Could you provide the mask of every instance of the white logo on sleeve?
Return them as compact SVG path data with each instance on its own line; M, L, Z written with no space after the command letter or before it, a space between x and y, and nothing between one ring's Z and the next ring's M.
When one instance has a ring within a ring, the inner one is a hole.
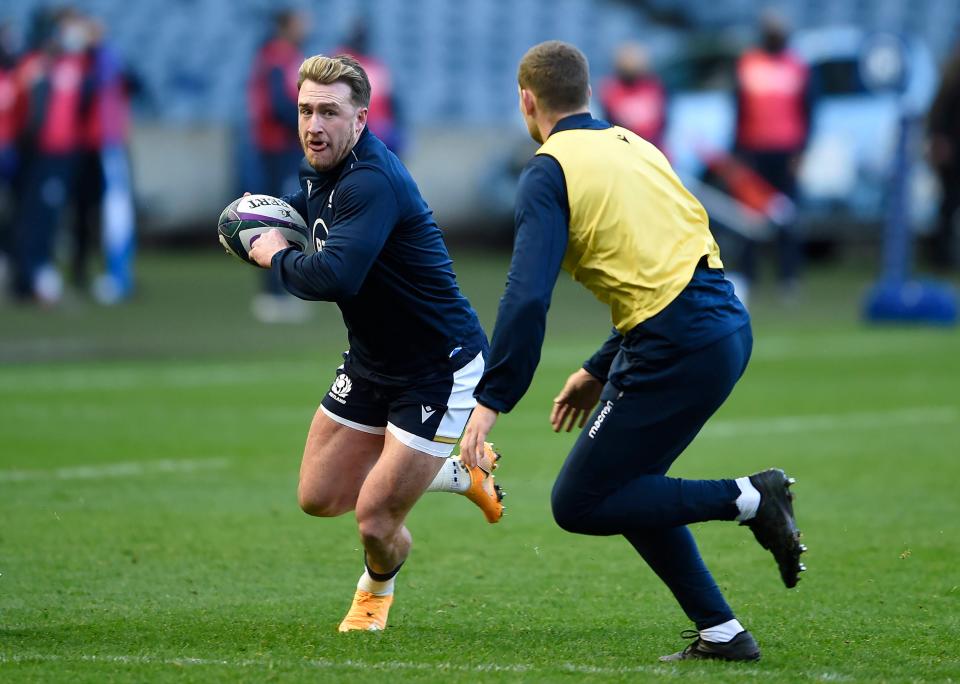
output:
M348 376L344 374L340 374L335 380L328 395L336 401L344 405L347 396L352 388L352 382Z
M436 412L436 408L429 406L422 405L421 409L422 421L420 422L424 423Z

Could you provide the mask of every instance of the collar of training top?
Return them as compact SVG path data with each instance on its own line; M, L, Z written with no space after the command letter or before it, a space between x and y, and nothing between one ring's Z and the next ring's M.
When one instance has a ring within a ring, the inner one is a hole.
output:
M589 112L584 112L567 116L559 120L551 131L550 135L561 131L577 129L582 129L603 130L611 127L611 124L603 120L593 118Z

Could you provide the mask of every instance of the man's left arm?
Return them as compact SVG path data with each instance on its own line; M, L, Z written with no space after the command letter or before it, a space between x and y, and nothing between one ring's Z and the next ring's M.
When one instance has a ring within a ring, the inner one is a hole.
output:
M605 383L614 358L619 351L623 341L623 336L614 328L608 337L597 352L595 352L581 367L601 382Z

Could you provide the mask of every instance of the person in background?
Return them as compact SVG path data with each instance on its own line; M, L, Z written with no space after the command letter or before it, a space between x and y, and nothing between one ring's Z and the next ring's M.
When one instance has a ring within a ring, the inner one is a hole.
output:
M92 85L92 100L84 120L82 144L74 187L75 231L73 267L73 279L78 287L88 288L88 265L91 239L96 225L100 226L100 239L106 270L94 282L93 293L98 302L111 305L129 297L133 289L132 261L134 252L135 218L131 176L127 153L130 123L130 101L127 76L120 56L106 38L103 25L91 19L87 23L90 44L86 53L87 69Z
M304 14L286 8L274 14L274 33L259 49L254 59L251 77L248 83L248 103L252 118L253 136L263 183L262 193L278 197L295 192L298 188L297 166L303 154L298 139L297 86L298 70L303 59L301 47L308 30L308 20ZM263 323L292 323L304 321L309 315L309 308L286 292L275 273L268 272L263 275L263 290L254 299L252 309L255 317Z
M16 94L15 68L16 64L16 55L11 31L8 24L0 22L0 288L5 284L10 262L11 236L10 220L14 196L13 187L17 166L16 138L17 134L17 123L15 114Z
M17 110L22 169L14 231L14 260L13 295L21 300L34 299L43 304L56 304L62 295L62 279L52 260L57 229L67 202L83 133L82 123L91 99L90 83L85 72L85 52L89 42L88 27L81 16L68 8L54 11L42 11L35 16L30 50L16 69Z
M602 81L600 88L600 101L606 121L628 129L657 146L662 152L667 118L667 95L662 82L652 70L648 53L640 43L628 42L618 48L615 58L615 73Z
M960 41L944 67L940 86L929 113L927 124L930 160L939 178L942 193L938 221L931 240L930 260L934 266L944 269L955 269L958 265L958 256L956 252L955 235L960 217Z
M736 69L736 118L735 151L736 156L794 204L797 197L797 177L800 159L809 139L812 105L812 92L808 67L787 48L789 32L785 23L779 16L768 13L761 20L759 46L744 53L738 61ZM801 244L794 221L783 221L778 227L779 276L784 295L791 298L796 294L801 263Z
M367 127L395 154L402 157L406 141L401 110L389 69L384 63L370 54L369 45L369 25L364 19L358 19L352 27L344 45L334 52L352 56L363 68L371 82L372 92Z

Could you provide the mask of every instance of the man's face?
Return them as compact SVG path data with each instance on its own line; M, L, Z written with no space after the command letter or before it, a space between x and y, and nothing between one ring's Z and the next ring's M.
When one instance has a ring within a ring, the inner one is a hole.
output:
M300 140L308 163L319 172L326 171L338 165L347 155L355 144L366 122L368 108L356 106L352 101L350 87L345 83L321 84L307 79L301 86L298 99L299 121L298 126Z

